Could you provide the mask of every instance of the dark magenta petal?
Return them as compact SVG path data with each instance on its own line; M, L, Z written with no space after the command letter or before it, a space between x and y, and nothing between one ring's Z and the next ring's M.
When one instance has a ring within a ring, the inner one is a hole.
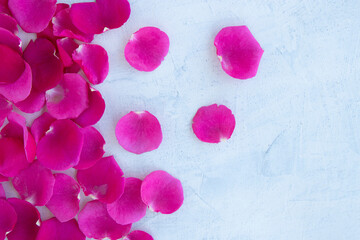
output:
M9 180L8 177L6 177L0 174L0 182L5 182Z
M29 167L21 171L18 175L13 178L12 183L14 187L21 197L22 199L27 201L36 206L44 206L50 199L53 193L54 183L55 183L55 179L51 171L43 166L40 162L36 161L36 162L32 163Z
M87 77L90 83L95 84L99 84L103 82L107 76L109 71L109 63L108 56L106 50L102 47L98 45L94 44L83 44L78 47L72 56L74 61L79 64Z
M11 15L10 10L8 8L8 0L0 0L0 13L4 13L10 15Z
M8 3L9 8L12 14L15 18L21 27L24 31L32 33L36 33L40 32L46 28L49 22L53 16L55 12L56 8L56 0L9 0Z
M16 212L18 217L16 224L14 228L7 236L8 240L32 240L36 239L37 234L39 230L39 226L37 224L40 219L40 214L36 208L30 203L26 201L19 199L15 198L11 198L7 200L12 206Z
M235 126L235 118L230 109L223 105L212 104L213 105L202 107L199 109L193 119L192 127L195 134L199 139L204 142L214 143L218 143L222 141L225 141L230 138L234 130Z
M21 47L22 43L20 38L15 35L15 34L8 30L0 27L0 44L5 45L9 47L14 50L20 54L22 54L22 49Z
M13 108L11 102L10 102L4 98L4 97L0 95L0 127L2 126L6 117L12 112Z
M23 112L28 113L33 113L37 112L41 110L45 104L45 94L44 92L40 92L36 90L32 89L29 96L24 100L16 103L15 105Z
M80 187L78 183L71 177L67 175L62 173L54 174L55 178L55 183L52 197L51 198L46 205L46 206L54 215L60 222L66 222L70 220L76 216L79 211L79 205L80 199L78 198L80 191Z
M98 6L99 4L100 11L102 14L102 20L106 28L113 29L121 27L128 20L130 16L131 11L130 6L128 0L97 0Z
M80 73L78 72L82 69L81 68L78 64L74 62L70 67L66 67L64 70L64 73Z
M95 89L90 88L89 95L89 107L82 112L76 119L72 120L81 126L84 127L96 124L101 118L104 113L105 109L105 102L100 92L95 90Z
M124 192L121 197L116 200L112 203L107 205L107 209L109 214L116 222L116 223L124 225L136 222L143 218L146 214L147 207L142 200L141 195L141 190L142 180L135 178L125 178L125 185Z
M20 55L13 49L8 46L0 44L0 56L5 56L0 58L0 74L1 78L0 81L0 85L5 84L10 84L15 82L20 78L23 73L25 69L25 63ZM1 33L1 28L0 31ZM2 30L5 31L7 30Z
M93 127L90 126L82 129L81 130L84 136L84 142L81 154L79 163L73 168L78 169L86 169L93 166L96 162L102 158L105 152L104 149L105 141L103 137L98 130L97 130Z
M37 149L37 158L44 166L53 170L66 170L78 164L80 157L81 150L83 145L83 135L81 131L77 125L70 120L56 120L51 124L50 128L46 133L41 139L38 144Z
M112 203L123 194L124 190L124 180L123 173L117 162L115 160L113 156L100 159L96 164L91 167L87 169L82 170L78 170L77 175L77 179L81 186L86 196L90 195L94 198L106 203Z
M172 176L168 173L164 171L159 170L151 173L144 178L141 188L141 194L143 202L153 211L158 212L165 214L170 214L176 211L180 208L183 203L184 198L182 185L180 181Z
M9 202L3 199L0 199L0 239L5 239L5 235L13 229L17 221L17 215L15 210Z
M72 66L73 62L72 55L75 49L77 49L79 46L73 39L69 38L64 38L56 40L60 58L62 61L65 67L68 67Z
M124 240L153 240L153 237L149 234L143 231L137 230L136 231L132 231L129 235L124 238Z
M170 44L169 39L166 33L157 28L153 27L144 27L139 30L132 35L130 39L125 48L125 57L127 61L131 66L140 71L145 71L147 72L152 71L159 67L161 63L165 57L168 53Z
M217 35L215 39L214 44L217 50L217 54L220 60L223 70L229 75L234 78L241 79L246 79L254 77L256 75L261 58L264 51L246 26L233 26L223 28Z
M4 189L1 183L0 184L0 200L1 198L6 199L6 194Z
M22 140L15 138L0 138L0 174L1 174L7 177L13 177L17 175L21 170L26 168L29 164L26 157Z
M36 238L36 240L85 240L86 238L84 234L80 231L79 226L76 220L74 219L71 220L67 222L62 223L55 218L52 218L43 222L42 223L40 229Z
M86 81L78 74L70 73L66 73L63 77L58 86L46 92L46 105L49 113L54 117L58 119L62 119L75 118L79 116L88 106L88 92L89 88Z
M49 113L45 112L43 114L33 121L33 123L31 127L31 132L34 138L36 143L38 143L43 136L45 136L46 132L49 130L51 125L56 119L52 117Z
M106 204L96 200L87 203L84 208L80 212L78 217L79 225L81 230L86 236L90 238L101 239L108 238L111 240L116 240L123 237L129 233L131 228L131 224L125 225L121 225L116 223L109 215L106 208Z
M139 154L157 149L160 145L162 141L162 133L160 124L156 117L147 111L137 112L132 111L126 115L121 118L117 124L115 132L118 141L121 146L126 150L133 153Z
M59 83L63 76L63 66L61 60L57 57L55 55L56 50L53 44L48 40L44 38L39 38L34 41L30 41L29 45L27 47L24 52L24 59L28 62L31 67L33 76L33 86L37 91L43 92L54 87Z
M16 20L7 14L1 13L0 12L0 28L3 28L8 30L14 34L17 34L18 32L17 24ZM1 12L1 9L0 11Z

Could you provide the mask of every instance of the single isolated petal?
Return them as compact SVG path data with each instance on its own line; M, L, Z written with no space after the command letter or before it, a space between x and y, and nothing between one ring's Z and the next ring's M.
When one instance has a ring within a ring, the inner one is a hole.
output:
M7 177L13 177L17 175L23 169L27 168L29 164L26 157L24 149L24 145L22 141L20 139L14 138L0 138L0 174Z
M23 112L28 113L34 113L39 111L44 107L45 103L45 92L40 92L34 89L32 89L29 96L24 100L16 103L15 105Z
M4 189L1 183L0 184L0 200L1 198L6 199L6 194Z
M107 238L111 240L116 240L121 238L125 236L129 233L131 228L131 224L125 225L121 225L116 223L109 215L106 208L106 204L96 200L87 203L84 208L80 212L78 218L80 230L89 238L102 239Z
M0 200L0 239L5 239L5 235L13 229L17 221L17 215L15 210L12 206L7 200L1 199Z
M184 198L182 185L180 181L172 176L168 173L164 171L159 170L151 173L144 178L141 188L141 194L143 202L153 211L158 212L165 214L170 214L176 211L180 208L183 203Z
M109 63L108 56L106 50L102 47L98 45L94 44L83 44L78 48L77 48L72 55L74 61L79 64L87 77L90 83L95 84L99 84L103 82L107 76L109 71Z
M261 58L264 52L260 45L251 33L249 29L245 26L232 26L230 27L225 27L219 32L215 38L214 45L216 46L218 58L219 58L223 69L227 74L234 78L241 79L248 79L253 77L256 75Z
M231 136L234 130L235 126L235 118L230 109L223 105L212 104L214 105L202 107L199 109L193 119L192 127L194 132L198 139L204 142L217 143L228 140Z
M54 215L60 222L66 222L70 220L76 216L79 211L79 204L80 200L78 196L80 192L80 187L78 183L71 177L63 173L59 173L54 175L55 179L55 183L52 197L51 198L46 205L46 206Z
M123 195L112 203L107 205L107 209L109 214L116 222L116 223L124 225L136 222L143 218L146 214L147 207L142 200L141 195L141 190L142 180L135 178L125 178L125 187Z
M86 169L96 164L96 162L100 160L103 156L105 152L104 149L105 141L103 137L98 130L97 130L93 127L90 126L85 128L81 129L81 131L83 134L84 138L84 142L80 157L79 163L73 168L78 169Z
M82 112L77 118L73 119L74 123L75 122L82 127L90 126L95 124L100 120L104 113L105 109L105 102L100 92L94 89L90 88L89 94L88 99L89 97L89 107Z
M22 47L21 49L22 42L20 38L15 35L15 34L8 30L0 27L0 44L5 45L9 47L14 50L20 54L22 54Z
M94 198L106 203L112 203L123 194L124 190L124 180L123 173L117 162L115 160L113 156L100 159L96 164L91 167L87 169L82 170L78 170L77 175L77 179L81 186L86 196L90 195Z
M17 192L18 192L22 199L27 201L31 203L36 206L44 206L50 199L53 194L53 190L55 181L55 179L51 171L43 166L42 164L37 161L32 163L29 167L20 172L18 175L13 178L12 183Z
M40 229L36 238L36 240L85 240L86 238L84 234L80 231L79 226L76 220L74 219L71 220L67 222L62 223L55 218L52 218L43 222L42 223Z
M59 52L60 59L61 59L65 67L69 67L72 66L73 62L72 55L73 53L79 46L73 39L69 38L61 38L56 41L58 50Z
M149 234L143 231L137 230L136 231L132 231L129 235L124 238L124 240L153 240L153 237Z
M5 56L0 58L0 74L1 78L0 81L0 85L6 84L10 84L15 82L20 78L23 73L25 69L25 63L21 56L15 50L8 46L0 43L0 56ZM1 28L0 30L0 35L1 33ZM2 30L5 31L7 30Z
M147 111L137 112L132 111L126 115L121 118L117 124L115 132L118 141L121 146L126 150L133 153L139 154L157 149L160 145L162 141L162 133L160 124L156 117Z
M88 85L82 76L78 74L72 73L64 74L63 78L58 86L46 92L46 105L49 113L54 117L58 119L62 119L75 118L79 116L88 106L88 93L89 89Z
M11 102L7 101L4 97L0 95L0 127L2 126L6 117L12 112L13 108Z
M170 44L169 39L166 33L157 28L153 27L144 27L139 30L132 35L130 39L125 48L125 57L127 61L131 66L140 71L144 71L149 72L154 70L159 67L161 63L165 57L168 53Z
M46 133L44 137L42 137L38 144L37 149L37 158L44 166L53 170L66 170L78 164L82 147L84 141L82 132L76 124L70 120L56 120L51 124L50 128Z
M39 230L39 226L37 224L38 221L40 221L40 214L36 208L30 203L26 201L19 199L15 198L11 198L7 200L12 206L16 212L18 217L16 224L14 228L7 236L8 240L32 240L36 239L37 234Z
M18 32L17 23L15 19L9 15L8 14L0 13L0 28L3 28L8 30L14 34L17 34ZM1 9L0 11L1 13Z
M43 31L47 26L54 14L56 9L56 0L9 0L8 3L9 8L12 14L15 18L23 30L30 33L37 33Z
M45 136L46 132L49 130L51 125L56 119L52 117L49 113L45 112L43 114L33 121L33 123L31 127L31 132L34 138L36 143L38 143L43 136Z

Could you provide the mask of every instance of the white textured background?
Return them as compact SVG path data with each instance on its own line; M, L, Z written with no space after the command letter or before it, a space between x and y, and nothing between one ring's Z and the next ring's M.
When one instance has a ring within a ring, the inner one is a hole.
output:
M94 42L105 47L110 57L110 73L106 81L96 88L100 90L106 102L105 116L96 126L105 137L107 155L114 155L127 176L144 177L153 170L161 169L169 172L181 180L185 191L185 202L181 209L173 215L150 214L133 227L150 232L156 240L303 240L358 240L360 235L360 0L130 0L132 12L130 19L122 28L110 31L96 37ZM229 25L247 25L265 51L256 78L244 81L233 79L224 73L217 58L213 44L214 37L221 28ZM117 121L130 110L147 110L157 116L162 125L164 140L158 150L138 156L127 152L118 145L114 132ZM129 66L123 56L124 47L131 34L143 26L157 26L168 34L171 42L170 51L162 65L152 73L139 72ZM213 103L224 104L233 110L237 123L234 134L228 142L217 145L199 142L191 130L191 120L198 108Z

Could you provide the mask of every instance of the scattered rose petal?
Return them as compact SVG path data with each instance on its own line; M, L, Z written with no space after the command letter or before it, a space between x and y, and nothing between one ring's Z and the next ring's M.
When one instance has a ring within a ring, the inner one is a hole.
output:
M166 33L157 28L153 27L144 27L139 30L132 35L130 39L125 48L125 57L127 61L131 66L140 71L145 71L147 72L152 71L159 67L161 63L165 57L168 53L170 44L169 39Z
M74 219L71 220L67 222L62 223L55 218L52 218L43 222L42 223L40 229L36 238L36 240L85 240L86 238L84 234L80 231L79 226L76 220Z
M9 0L8 3L9 8L12 14L15 18L23 30L30 33L37 33L43 31L47 26L54 14L56 9L56 0Z
M147 207L142 200L141 195L141 190L142 180L135 178L125 178L125 185L124 192L121 197L116 200L112 203L107 205L107 209L109 214L116 222L116 223L124 225L136 222L143 218L146 214Z
M217 35L215 39L214 44L217 50L217 54L220 60L223 70L229 75L234 78L241 79L246 79L254 77L256 75L261 58L264 51L246 26L233 26L223 28Z
M3 28L8 30L14 34L17 34L18 32L17 24L16 20L9 15L8 14L0 13L0 23L0 28ZM1 7L0 5L0 7L1 10ZM0 4L1 5L1 3Z
M6 199L6 194L4 189L1 183L0 184L0 200L1 198Z
M79 46L73 39L69 38L64 38L56 40L60 58L62 61L65 67L69 67L72 66L73 62L72 55L73 53Z
M126 115L121 118L117 124L115 132L118 141L121 146L126 150L133 153L139 154L157 149L162 141L162 133L160 124L156 117L147 111L137 112L132 111Z
M8 0L0 0L0 13L4 13L9 15L11 14L8 8Z
M78 73L81 69L79 65L78 64L74 62L70 67L67 67L64 69L64 73Z
M8 177L6 177L0 174L0 182L4 182L8 181Z
M50 128L51 125L56 119L52 117L49 113L45 112L43 114L33 121L33 123L31 127L31 132L34 138L36 143L38 143L40 140L46 133Z
M0 27L0 44L5 45L9 47L14 50L20 54L22 54L22 49L21 47L22 43L20 38L15 35L15 34L8 30Z
M84 142L81 154L79 163L73 168L78 169L86 169L93 166L96 162L102 158L105 152L104 151L105 140L98 130L97 130L93 127L90 126L85 128L81 129L82 132L84 137Z
M36 90L32 89L29 96L24 100L16 103L15 105L23 112L28 113L33 113L37 112L41 110L45 104L45 94L44 92L40 92Z
M80 192L80 187L78 183L71 177L67 175L62 173L54 174L55 178L55 183L52 197L46 205L46 206L54 215L60 222L66 222L70 220L76 216L79 211L79 204L80 200L78 196Z
M14 209L9 202L3 199L0 199L0 239L5 239L5 235L13 229L17 221L17 215L15 210Z
M129 235L124 238L124 240L153 240L153 237L149 234L143 231L137 230L136 231L132 231Z
M79 64L87 77L90 83L95 84L99 84L103 82L107 76L109 71L109 63L108 56L106 50L102 47L98 45L94 44L83 44L73 52L72 57L75 62Z
M8 114L12 112L13 108L11 102L7 101L4 97L0 95L0 128L3 124L5 119L8 115Z
M46 92L46 105L49 113L54 117L58 119L77 118L88 106L88 94L89 88L85 80L78 74L68 73L64 74L63 78L58 86Z
M90 88L89 95L89 107L82 112L77 118L72 120L82 127L84 127L96 124L101 118L104 113L105 109L105 102L100 92L95 90L95 89Z
M180 208L183 203L184 198L182 185L180 181L172 176L168 173L164 171L159 170L151 173L144 178L141 188L141 196L143 201L151 210L165 214L170 214L176 211Z
M230 109L223 105L212 104L214 105L202 107L199 109L193 119L192 127L194 132L198 139L204 142L214 143L218 143L222 141L225 141L230 138L234 130L235 126L235 118Z
M94 198L106 203L112 203L123 194L124 190L124 180L123 173L117 162L115 160L113 156L109 156L101 159L94 165L87 169L82 170L78 170L77 175L77 179L81 186L86 196L90 195Z
M1 78L0 81L0 85L6 84L10 84L15 82L20 78L23 73L25 69L25 64L21 56L13 49L8 46L0 44L0 56L6 56L0 58L0 74ZM5 31L7 30L2 30Z
M80 212L78 217L79 225L81 230L86 236L90 238L101 239L108 238L111 240L115 240L123 237L129 233L131 228L131 224L125 225L121 225L116 223L109 215L106 208L106 204L96 200L87 203L84 208Z
M22 141L20 139L14 138L0 138L0 174L7 177L13 177L17 175L21 170L26 168L29 164L26 157L24 149L24 145Z
M81 150L83 145L83 135L79 128L75 123L70 120L57 120L52 123L49 130L46 133L44 137L42 137L38 144L37 151L37 157L40 162L46 167L53 170L66 170L78 164L80 157Z
M36 239L37 234L39 230L39 226L37 224L38 221L40 221L40 214L36 208L30 203L26 201L19 199L15 198L11 198L7 200L12 206L16 212L18 217L16 224L14 228L7 236L8 240L32 240Z
M40 162L36 161L37 162L32 163L29 167L21 171L18 175L13 178L12 183L14 187L21 197L22 199L27 201L31 203L36 206L44 206L50 199L53 193L54 183L55 183L55 179L51 171L43 166Z

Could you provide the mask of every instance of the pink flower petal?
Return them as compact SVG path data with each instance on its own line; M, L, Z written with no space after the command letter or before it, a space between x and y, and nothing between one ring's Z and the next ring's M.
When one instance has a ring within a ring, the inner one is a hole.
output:
M6 194L4 189L1 183L0 186L0 200L1 198L6 199Z
M170 214L176 211L180 208L183 203L184 198L182 185L180 181L172 176L168 173L164 171L159 170L151 173L144 178L141 188L141 194L143 202L153 211L158 212L165 214Z
M66 170L78 164L80 157L81 150L83 145L83 135L79 128L75 123L70 120L57 120L52 123L49 130L46 133L44 137L42 137L38 144L37 151L37 155L38 159L44 166L53 170Z
M124 240L153 240L153 237L149 234L143 231L137 230L136 231L132 231L129 235L124 238Z
M241 79L246 79L254 77L256 75L261 58L264 51L246 26L233 26L223 28L217 35L215 39L214 44L216 47L218 56L222 65L223 70L229 75L234 78Z
M63 9L56 14L52 21L53 23L53 32L55 36L60 37L67 37L76 39L85 42L90 42L93 40L94 36L93 34L87 34L81 31L76 27L74 25L70 17L70 9Z
M41 110L45 104L45 94L44 92L40 92L36 90L32 89L29 96L24 100L16 103L15 105L23 112L28 113L33 113L37 112Z
M104 149L105 141L103 137L98 130L97 130L93 127L90 126L82 129L81 130L84 136L84 142L81 154L79 163L73 168L78 169L86 169L96 164L96 162L102 158L105 152Z
M115 132L118 141L121 146L126 150L133 153L139 154L157 149L162 141L162 133L160 124L156 117L147 111L137 112L132 111L126 115L121 118L117 124Z
M84 208L80 212L78 217L79 225L81 230L86 236L90 238L101 239L108 238L111 240L115 240L121 238L129 233L131 228L131 224L126 225L122 225L118 224L109 216L106 208L106 204L96 200L87 203Z
M142 180L135 178L125 178L125 187L123 195L112 203L107 205L107 209L109 214L116 222L116 223L124 225L136 222L143 218L146 214L147 206L143 202L141 196L141 190Z
M145 71L147 72L152 71L159 67L161 63L165 57L168 53L170 44L169 39L166 33L157 28L153 27L144 27L139 30L132 35L130 39L125 48L125 57L127 61L131 66L140 71Z
M96 1L99 7L102 14L102 20L104 24L105 27L109 29L115 29L120 27L125 23L126 23L130 16L131 11L130 6L128 0L98 0Z
M80 46L72 39L70 38L64 38L56 40L59 53L59 55L65 67L69 67L72 66L73 62L72 57L73 52Z
M235 118L230 109L223 105L212 104L213 105L202 107L199 109L193 119L192 127L194 132L198 139L204 142L214 143L218 143L226 140L230 138L234 130L235 126Z
M80 192L80 187L78 183L71 177L67 175L62 173L54 174L55 178L55 183L52 197L46 205L46 206L54 215L60 222L66 222L70 220L76 216L79 211L79 204L80 200L78 196Z
M15 210L8 201L4 200L5 199L0 199L0 239L5 239L5 237L6 233L11 231L14 227L17 221L17 215Z
M0 85L5 84L10 84L15 82L20 78L23 73L25 69L25 64L22 58L15 50L8 46L0 44L0 56L6 56L0 58L0 74L1 78L0 81ZM3 30L3 31L7 31L8 33L13 34L4 29ZM0 30L0 35L1 33L1 28Z
M75 118L79 116L88 106L88 92L89 88L85 80L78 74L68 73L64 74L63 78L58 86L46 92L46 105L49 113L54 117L58 119L62 119Z
M23 30L27 32L36 33L40 32L46 28L49 22L53 16L55 12L56 8L56 0L9 0L8 3L9 8L12 14L15 18Z
M79 125L83 127L84 127L96 124L101 118L104 113L105 109L105 102L100 92L95 90L95 89L90 88L89 95L89 107L83 111L80 115L80 116L72 120L75 122Z
M20 38L15 35L15 34L8 30L0 27L0 44L6 45L20 54L22 54L22 50L21 45L22 43Z
M18 32L17 24L16 20L7 14L1 13L0 12L0 28L3 28L8 30L14 34L17 34ZM1 9L0 11L1 12Z
M34 138L36 143L38 143L43 136L45 136L46 132L49 130L51 125L56 119L52 117L49 113L45 112L43 114L33 121L33 123L31 127L31 132Z
M13 108L11 102L7 101L4 97L0 95L0 127L2 126L6 117L12 112Z
M84 234L80 231L77 221L74 219L64 223L59 222L56 218L52 218L43 222L42 223L40 229L36 238L36 240L85 240L86 238Z
M26 201L19 199L15 198L11 198L7 200L12 206L16 212L18 217L16 224L14 228L7 236L8 240L32 240L36 239L37 234L39 230L39 226L37 226L37 222L40 221L40 214L36 208L30 203Z
M79 64L87 77L90 83L95 84L99 84L103 82L107 76L109 71L109 63L108 56L106 50L102 47L98 45L94 44L82 44L72 55L74 61Z
M64 70L64 73L78 73L81 69L81 68L78 64L74 62L70 67L66 67Z
M77 175L77 179L81 186L83 190L85 195L92 195L92 197L106 203L112 203L123 194L124 190L124 180L123 173L117 162L115 160L113 156L100 159L96 164L91 167L87 169L82 170L78 170Z
M13 177L17 175L21 170L26 168L29 164L26 157L24 149L24 145L22 141L20 139L14 138L0 138L0 174L1 174L7 177Z
M56 50L53 44L48 40L44 38L39 38L34 41L36 42L31 41L24 52L24 59L28 62L31 67L33 76L33 87L37 90L41 92L45 91L54 87L59 83L63 76L63 67L62 63L59 58L54 55Z
M9 9L8 8L8 0L0 0L0 13L4 13L9 15L11 14Z
M32 163L29 167L21 171L18 175L13 178L12 183L14 187L21 197L22 199L27 201L31 203L36 206L44 206L50 199L53 194L53 190L55 182L55 179L51 171L43 166L40 162L36 161L37 162Z
M6 177L0 174L0 182L5 182L9 180L8 177Z

